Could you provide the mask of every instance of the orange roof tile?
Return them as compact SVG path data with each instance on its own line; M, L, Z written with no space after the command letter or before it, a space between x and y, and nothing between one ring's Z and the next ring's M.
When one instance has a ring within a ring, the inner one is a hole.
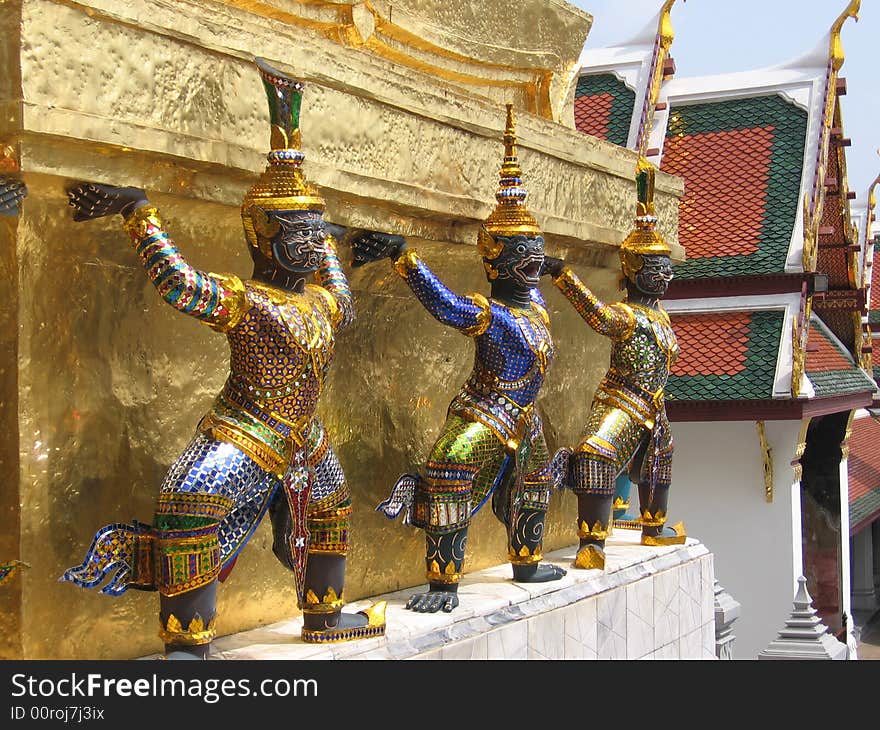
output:
M869 310L880 310L880 253L878 253L877 247L875 247L871 267L871 274L870 299ZM867 245L873 245L870 241Z
M576 97L574 102L575 124L578 131L595 136L601 139L607 139L609 125L614 98L609 92L593 95L584 95Z
M880 507L880 423L873 417L854 418L852 425L852 434L849 441L848 474L849 500L851 507L851 527L855 527L870 520L877 512Z
M823 246L824 238L820 238L817 259L817 270L829 275L829 284L831 288L849 288L848 261L848 255L845 248L829 248ZM836 244L844 242L844 234L842 200L840 195L826 195L820 223L821 227L833 227L836 233L830 242ZM833 147L828 156L826 167L826 181L839 181L840 175L837 155Z
M666 396L669 400L688 401L718 401L768 399L773 397L775 373L784 320L784 310L762 310L758 311L724 311L699 314L682 312L669 314L678 339L679 353L666 386Z
M806 355L806 369L808 373L844 370L851 370L855 366L849 359L844 356L838 347L829 340L827 335L817 326L815 322L811 322Z
M680 376L703 375L735 375L745 370L750 336L751 312L737 312L675 315L671 320L679 345L679 355L672 369L672 374Z
M773 125L666 138L662 164L663 171L684 177L686 194L680 199L679 218L679 240L685 247L688 259L718 256L745 255L757 251L765 213L765 203L774 134Z

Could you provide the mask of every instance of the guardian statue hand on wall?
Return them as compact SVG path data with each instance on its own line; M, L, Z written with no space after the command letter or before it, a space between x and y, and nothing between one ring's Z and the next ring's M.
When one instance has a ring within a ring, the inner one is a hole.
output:
M508 104L504 159L496 207L479 232L478 247L492 292L489 298L479 294L460 296L446 287L400 236L371 231L361 232L353 240L355 266L387 258L432 317L473 339L475 351L474 369L448 407L447 419L427 460L416 474L403 474L389 497L376 508L392 519L403 513L403 521L425 531L428 591L412 595L405 607L418 612L453 611L459 604L457 589L463 572L468 528L472 517L490 500L494 514L506 527L513 580L523 582L551 581L563 577L565 570L542 561L544 520L554 482L550 460L535 403L554 353L545 304L537 287L544 257L544 241L537 223L524 205L526 194L518 161L512 107Z
M384 602L356 614L341 611L351 508L349 487L316 409L333 355L335 334L354 320L351 293L323 218L325 202L303 176L299 124L302 85L258 59L258 68L270 102L271 144L267 167L240 206L244 232L254 263L252 278L202 272L188 264L168 235L158 211L141 190L78 182L68 191L76 222L119 213L145 271L167 303L228 337L231 355L228 379L188 445L169 470L161 486L152 523L112 524L100 529L83 563L65 573L62 578L83 587L96 587L109 577L101 592L117 596L130 587L160 592L161 636L169 657L204 657L216 631L216 591L263 517L269 512L274 534L273 552L293 573L304 620L302 639L313 642L331 642L384 634Z
M637 177L638 200L635 227L619 248L626 299L618 303L602 303L562 260L547 258L546 268L557 286L593 330L611 339L610 365L593 398L582 439L570 454L566 481L577 497L579 547L574 565L578 568L605 568L605 540L609 532L616 479L627 468L632 482L638 485L642 545L666 545L686 542L684 526L665 527L672 463L673 443L664 403L664 388L679 348L670 321L660 302L672 279L671 250L656 230L653 199L654 169L646 160L640 161Z

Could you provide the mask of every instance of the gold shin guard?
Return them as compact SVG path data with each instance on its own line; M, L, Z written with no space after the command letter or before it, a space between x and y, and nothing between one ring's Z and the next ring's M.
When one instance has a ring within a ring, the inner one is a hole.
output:
M200 616L194 617L185 629L175 615L171 614L164 625L160 617L160 627L159 636L166 645L181 646L197 646L211 643L216 636L216 615L212 617L206 626Z

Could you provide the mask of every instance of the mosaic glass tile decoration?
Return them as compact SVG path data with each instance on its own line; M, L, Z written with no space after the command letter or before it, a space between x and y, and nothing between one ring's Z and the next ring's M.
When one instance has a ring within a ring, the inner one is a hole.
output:
M666 399L671 400L717 400L767 399L772 397L777 357L781 338L784 315L782 311L744 311L701 313L669 313L679 344L679 355L672 369L666 389Z
M630 126L635 102L635 92L624 84L619 78L612 74L581 75L576 86L574 105L576 127L580 132L594 136L620 146L626 146Z
M665 140L661 170L685 178L685 193L679 204L679 241L687 251L687 260L676 265L675 276L681 279L775 273L783 272L797 212L805 146L807 113L778 95L674 106L671 111Z

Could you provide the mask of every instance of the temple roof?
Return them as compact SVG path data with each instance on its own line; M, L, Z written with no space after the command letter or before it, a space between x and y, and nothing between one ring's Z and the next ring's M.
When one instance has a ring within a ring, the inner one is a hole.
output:
M575 126L580 132L647 154L646 146L654 125L654 118L663 81L671 78L674 72L674 63L668 54L674 35L670 15L675 0L658 0L658 10L638 34L621 44L606 48L584 48L579 60L580 66L578 82L575 91Z
M686 191L679 201L679 238L687 257L678 263L665 303L679 340L680 354L666 389L672 420L725 420L745 417L784 419L847 410L869 404L876 390L871 379L869 339L860 318L865 302L863 242L853 225L846 171L846 149L840 100L847 90L839 73L844 60L840 32L847 18L857 17L858 0L850 1L815 48L797 59L762 69L670 80L674 67L658 50L668 51L672 38L667 2L654 32L651 25L628 43L582 54L575 104L577 125L581 131L635 149L665 172L683 178ZM878 285L876 324L880 335L880 289Z
M860 412L852 421L852 434L849 441L848 474L849 490L850 534L854 534L873 521L880 512L880 422L874 417L865 415Z
M866 256L866 265L869 265L870 275L868 289L869 294L868 299L868 312L869 322L873 324L880 324L880 259L877 266L873 265L873 257L876 252L878 244L880 244L880 233L868 244L870 256Z
M724 400L769 399L773 397L777 359L784 319L784 310L755 311L735 311L700 313L669 313L679 346L679 355L672 369L666 390L667 398L671 400Z
M668 123L661 167L665 171L682 177L686 180L685 194L679 205L679 238L687 253L687 260L677 265L675 275L680 279L757 274L783 273L797 215L808 113L778 95L772 94L750 98L725 99L673 108Z
M875 387L869 375L855 363L852 356L846 348L817 316L813 315L810 326L810 330L806 352L806 373L813 387L816 397L823 397L864 391L868 390L873 391Z
M578 130L620 146L626 146L629 132L635 99L635 91L630 88L613 73L580 76L576 86L574 105L575 123Z

